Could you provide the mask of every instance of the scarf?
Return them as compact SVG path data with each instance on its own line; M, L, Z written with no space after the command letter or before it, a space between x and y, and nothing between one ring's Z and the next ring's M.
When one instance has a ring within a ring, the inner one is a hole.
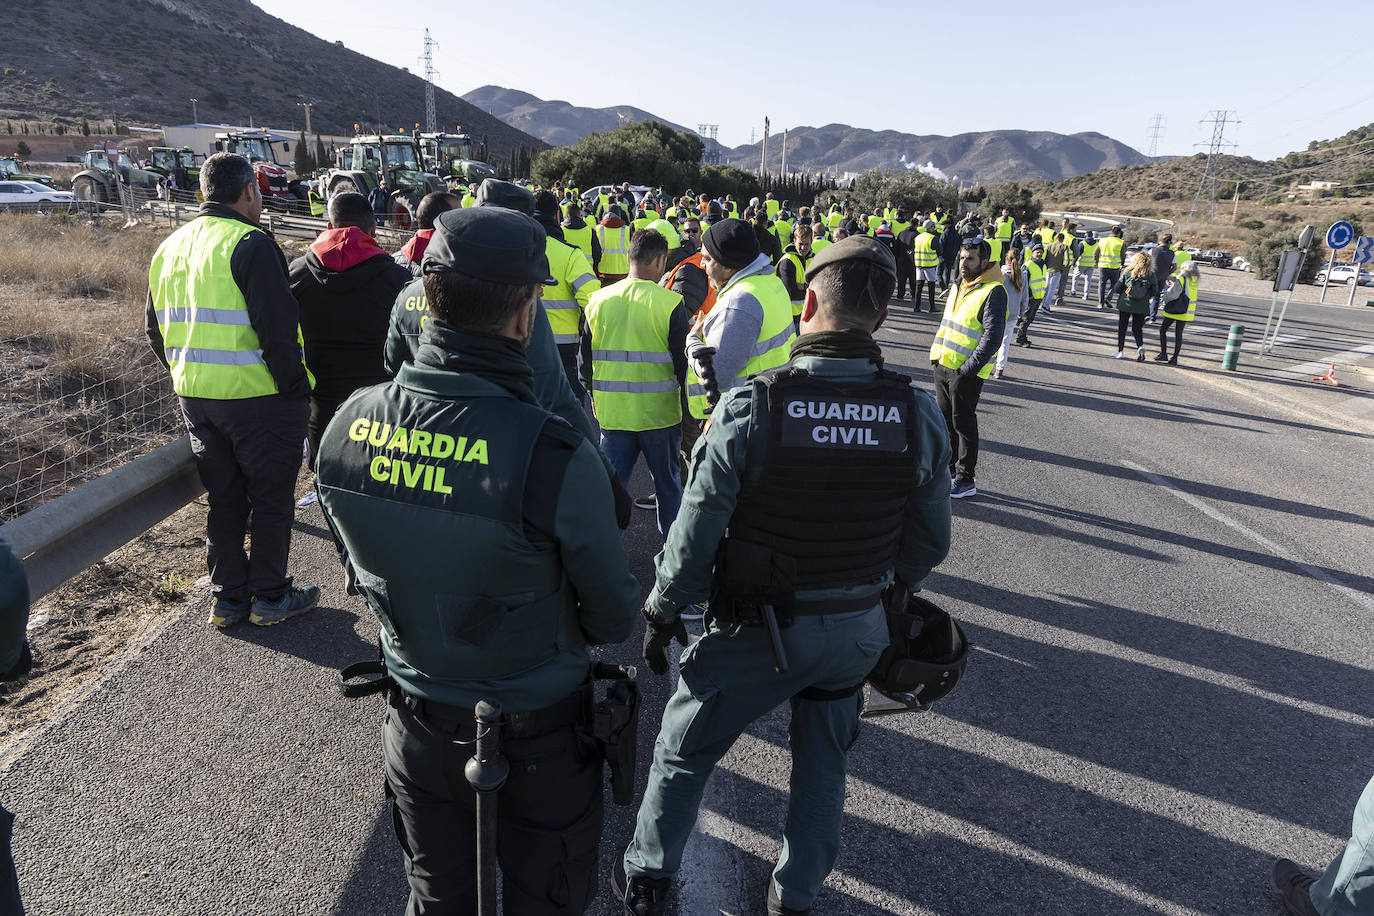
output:
M851 359L865 359L874 363L878 368L882 368L884 362L881 349L870 333L859 329L850 329L826 331L805 334L795 339L791 348L791 360L806 356L824 358Z
M456 372L471 372L503 388L522 401L532 404L537 403L533 388L533 372L527 360L525 346L520 342L504 336L456 329L431 315L421 334L415 363Z

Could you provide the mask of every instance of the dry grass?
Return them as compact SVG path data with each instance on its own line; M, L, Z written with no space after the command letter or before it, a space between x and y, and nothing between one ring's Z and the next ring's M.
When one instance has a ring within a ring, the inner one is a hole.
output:
M113 224L76 216L65 217L22 214L0 214L0 281L36 283L62 295L81 297L111 297L140 305L147 288L147 266L157 246L167 234L166 229L115 229ZM0 336L13 336L0 327Z

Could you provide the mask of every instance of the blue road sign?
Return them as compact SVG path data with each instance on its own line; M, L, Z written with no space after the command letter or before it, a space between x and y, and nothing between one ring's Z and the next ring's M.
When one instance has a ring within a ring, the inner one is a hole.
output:
M1374 237L1360 237L1357 242L1355 251L1353 255L1353 263L1358 264L1369 263L1374 260Z
M1339 250L1348 246L1355 238L1353 225L1347 221L1339 221L1330 226L1326 235L1326 246L1333 250Z

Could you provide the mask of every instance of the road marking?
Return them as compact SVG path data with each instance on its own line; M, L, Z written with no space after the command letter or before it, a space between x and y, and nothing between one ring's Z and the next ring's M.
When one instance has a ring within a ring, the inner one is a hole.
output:
M1131 461L1122 461L1123 465L1137 472L1148 481L1161 487L1191 506L1248 538L1263 547L1274 556L1282 559L1305 574L1327 585L1370 613L1374 613L1374 598L1357 590L1294 554L1285 548L1251 529L1195 496L1180 489L1166 479ZM1370 345L1370 351L1374 351L1374 345Z
M904 836L912 835L918 821L925 831L945 835L963 843L1003 855L1013 856L1023 862L1057 872L1079 882L1161 913L1203 916L1203 912L1154 895L1137 886L1091 870L1032 848L975 822L916 803L910 799L857 778L851 773L848 777L846 815L873 823ZM787 770L780 767L765 773L755 768L746 773L733 771L739 778L762 783L785 794L789 791ZM735 750L747 749L755 753L781 757L781 749L746 732L736 743ZM865 795L872 801L860 810L853 800ZM893 892L883 889L876 892L890 898ZM846 881L855 881L852 876L845 875ZM765 837L759 838L766 842L777 843ZM914 913L927 912L917 908Z
M1315 848L1338 845L1342 839L1296 823L1130 773L959 721L949 728L923 729L918 738L931 742L1097 796L1115 804L1187 826L1230 843L1268 855L1283 855L1298 840ZM871 719L871 724L903 734L892 719ZM1262 836L1281 838L1281 845L1263 846ZM1236 829L1226 830L1228 823L1237 825Z
M1349 365L1363 357L1374 353L1374 342L1335 354L1330 357L1301 364L1283 371L1290 373L1307 376L1324 375L1330 370L1333 361L1339 369L1343 365Z

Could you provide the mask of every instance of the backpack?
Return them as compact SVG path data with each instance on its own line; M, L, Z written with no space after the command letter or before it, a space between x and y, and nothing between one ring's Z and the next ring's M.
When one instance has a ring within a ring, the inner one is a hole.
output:
M1150 299L1149 286L1146 277L1132 277L1127 288L1127 294L1129 299L1138 301Z

